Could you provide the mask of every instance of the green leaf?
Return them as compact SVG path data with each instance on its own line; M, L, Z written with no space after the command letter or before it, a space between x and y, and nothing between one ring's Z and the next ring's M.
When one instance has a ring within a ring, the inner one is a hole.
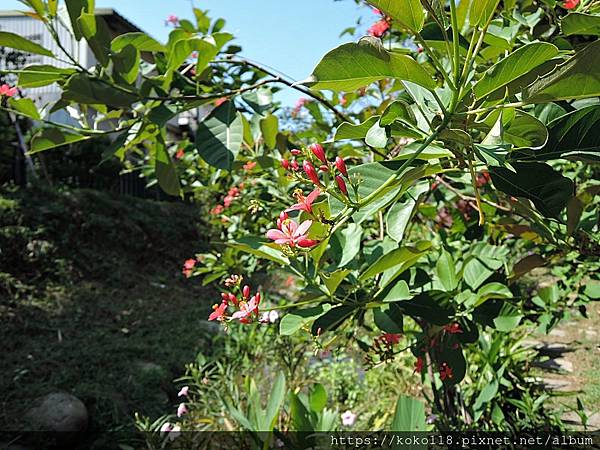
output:
M139 72L140 65L139 67L140 54L138 50L130 44L118 52L113 53L113 58L112 56L115 71L127 84L134 84L137 79Z
M279 122L276 116L270 114L264 118L260 120L260 127L263 138L265 143L268 148L273 149L276 147L276 139L279 128Z
M280 334L286 336L292 335L307 325L309 325L331 308L330 304L323 304L316 307L303 309L286 314L280 321Z
M292 425L294 431L308 432L313 431L313 425L310 419L310 413L299 397L299 396L292 392L291 391L289 396L290 400L290 413Z
M336 255L341 255L341 259L337 267L343 267L353 261L360 251L360 247L363 231L362 227L354 223L352 223L340 231L337 231L333 236L331 242L332 247Z
M441 292L431 291L417 295L414 299L402 301L397 303L405 313L413 316L420 317L435 325L444 325L449 323L450 317L454 315L454 311L446 306L442 306L443 299L438 296ZM448 294L442 293L444 296Z
M518 325L522 319L524 315L519 314L519 310L511 304L505 303L502 307L498 316L493 321L496 329L500 331L506 332L510 332L514 330Z
M22 70L16 71L14 72L18 74L18 85L22 88L30 88L47 86L55 82L63 81L75 73L75 70L66 68L61 68L50 65L31 65Z
M549 139L546 145L539 151L534 154L537 160L555 159L559 158L580 159L588 161L600 161L600 134L598 130L600 126L600 105L593 105L588 107L577 110L556 119L548 124Z
M335 292L341 283L351 271L347 269L340 269L334 272L325 274L326 273L321 273L320 276L327 288L330 294L330 295L334 296Z
M573 12L562 18L560 24L562 31L565 36L580 35L589 35L600 36L600 16L575 12Z
M477 292L477 299L474 305L476 307L484 303L490 299L505 299L512 298L513 294L508 287L501 283L496 282L492 282L484 285Z
M55 17L57 14L59 0L48 0L48 7L49 13L51 17Z
M380 123L381 126L387 126L398 120L402 121L408 124L416 125L416 119L414 113L409 105L405 102L401 100L396 100L389 105L385 110L381 116Z
M475 258L468 261L465 265L463 269L463 277L468 286L469 286L473 289L476 289L492 275L493 271L486 267L479 259Z
M403 332L403 318L402 309L394 303L389 303L389 304L373 309L374 321L377 327L384 332L398 334Z
M407 396L400 396L397 402L395 412L391 426L391 431L398 432L423 432L427 431L426 424L425 406L421 401Z
M136 95L121 91L110 85L99 80L90 78L84 74L77 74L72 76L64 86L62 100L71 101L76 103L96 105L101 104L117 108L128 107L139 99Z
M106 67L110 60L109 56L110 48L111 33L103 18L92 13L82 13L78 19L79 28L89 45L97 60L102 66Z
M394 250L380 257L359 276L359 281L364 281L378 274L398 265L418 259L426 253L431 246L431 242L427 241L421 241L412 246L405 246Z
M37 108L34 102L29 98L24 98L18 99L14 98L10 98L9 103L12 109L17 111L24 116L31 118L35 120L40 120L41 118Z
M333 140L336 141L348 139L355 140L360 140L365 138L368 132L374 124L376 124L379 119L379 116L372 116L363 122L359 124L352 124L348 122L342 123L336 130Z
M384 295L383 300L384 303L388 303L406 300L410 300L411 296L410 290L406 281L400 279L393 287L389 288L388 287L389 291Z
M87 0L70 0L65 2L75 37L78 41L82 39L83 35L81 30L79 24L78 20L82 13L94 13L94 8L89 5Z
M511 196L518 197L523 197L531 200L539 211L546 217L558 217L560 213L566 206L569 200L574 194L574 185L572 181L556 171L549 165L541 163L512 163L516 173L508 169L499 167L490 167L490 173L495 187Z
M272 431L276 424L285 397L286 389L286 381L283 372L279 372L272 387L269 397L267 405L265 418L267 423L267 428L263 430L256 430L259 431Z
M436 84L432 77L422 66L409 56L400 54L387 52L378 40L371 38L363 38L357 43L350 43L344 44L327 53L317 65L309 79L302 83L316 90L350 91L358 89L379 80L389 78L410 81L430 90L435 89Z
M524 103L544 103L554 101L586 98L600 96L600 41L595 41L577 53L564 63L556 67L554 71L538 79L527 88L523 96Z
M453 291L458 285L458 280L455 267L454 260L449 252L443 251L441 255L436 264L436 274L440 282L446 291Z
M50 149L90 139L91 137L63 131L56 128L45 128L33 137L30 144L29 154L33 154Z
M367 2L384 13L398 23L414 32L418 32L422 30L425 19L425 12L421 4L420 0L367 0Z
M551 44L543 42L537 42L528 44L520 48L501 60L485 72L472 89L477 98L482 98L500 88L507 85L511 82L526 74L536 67L558 55L558 48Z
M469 13L469 22L472 26L481 25L485 25L493 15L499 3L499 0L471 0L471 7ZM466 1L468 0L461 0Z
M326 332L335 330L343 324L356 310L357 306L353 305L342 305L340 306L332 307L331 309L317 319L313 324L311 328L311 333L314 335L321 335Z
M324 409L327 404L327 392L322 384L316 383L312 388L310 392L309 398L309 402L311 410L315 412L320 413Z
M130 32L118 36L112 40L111 45L112 50L117 52L130 45L142 52L165 52L166 48L160 43L145 33L141 32Z
M425 160L450 158L455 155L449 150L439 146L431 144L427 147L418 155L417 160ZM414 142L402 148L402 152L393 160L405 160L411 158L416 152L420 148L421 144L416 142Z
M537 149L541 148L546 144L548 137L548 130L541 121L531 115L521 111L516 111L516 115L511 121L504 124L503 141L512 144L517 149L522 148Z
M181 189L178 174L163 142L158 141L156 146L155 165L156 176L159 185L165 193L174 196L179 196Z
M404 233L420 201L421 196L429 190L429 183L424 182L419 184L410 190L409 189L410 197L403 202L397 202L390 208L386 217L386 230L388 235L397 242L399 243L403 240Z
M387 146L388 138L387 133L385 128L380 126L379 123L374 123L367 133L365 139L365 143L370 146L377 148L384 148Z
M40 45L30 41L24 38L19 35L13 33L0 31L0 47L6 47L22 51L26 53L38 54L45 56L54 57L54 54L49 50Z
M265 259L284 265L289 264L289 259L277 248L272 244L266 242L264 238L253 236L246 236L227 243L227 245L241 250L259 257Z
M231 171L233 162L237 156L242 144L243 134L243 123L233 103L228 101L216 108L199 124L196 136L196 146L202 158L210 165L217 168Z

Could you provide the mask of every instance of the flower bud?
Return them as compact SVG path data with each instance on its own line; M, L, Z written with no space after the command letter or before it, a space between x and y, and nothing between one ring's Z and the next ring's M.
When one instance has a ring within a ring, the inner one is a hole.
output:
M281 165L285 170L289 170L290 166L290 164L288 160L285 159L281 161Z
M302 154L301 150L297 149L292 149L291 152L292 155L297 156L301 155Z
M288 212L282 211L279 216L279 218L282 222L288 219L289 217L287 213Z
M294 159L291 163L291 166L294 171L298 171L299 169L299 165L297 161L295 160Z
M320 144L313 144L309 146L309 148L316 157L322 162L326 164L327 160L324 149Z
M319 241L311 239L303 239L298 242L298 246L302 248L310 248L318 244L320 242Z
M232 303L237 306L238 304L239 303L237 298L233 293L229 293L228 296L228 300Z
M304 171L308 177L314 184L318 186L320 185L320 181L317 173L313 165L308 160L304 160L303 167Z
M347 187L342 177L338 175L338 176L335 177L336 181L337 184L340 190L344 195L348 196L348 192Z
M222 300L226 302L227 302L229 297L227 293L221 293Z
M261 300L261 296L260 292L257 292L255 296L257 305L259 305Z
M245 299L248 299L250 295L250 287L247 285L246 284L243 288L242 292Z
M340 156L336 157L335 164L340 173L346 177L348 177L348 174L346 166L344 161Z

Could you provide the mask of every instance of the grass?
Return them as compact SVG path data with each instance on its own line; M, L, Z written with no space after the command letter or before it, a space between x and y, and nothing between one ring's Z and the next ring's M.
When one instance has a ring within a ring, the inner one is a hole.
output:
M4 346L0 370L0 423L3 429L24 428L23 415L40 397L52 392L65 391L78 397L86 404L91 418L89 438L85 448L102 448L104 444L133 437L133 414L137 412L156 417L170 411L176 399L176 387L172 382L199 351L209 348L214 329L203 325L215 294L182 277L180 270L183 260L203 248L197 213L193 207L178 203L163 203L109 195L89 190L63 191L2 189L0 193L0 338Z

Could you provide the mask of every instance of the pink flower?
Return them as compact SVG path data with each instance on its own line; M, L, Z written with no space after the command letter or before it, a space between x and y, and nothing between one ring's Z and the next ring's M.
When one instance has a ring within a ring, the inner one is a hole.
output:
M243 169L246 171L251 171L255 166L256 168L257 163L253 161L250 161L243 165Z
M220 106L228 100L228 98L226 97L220 97L222 98L218 98L215 102L215 106L218 107Z
M187 269L193 269L195 266L197 262L196 259L189 259L184 262L184 268Z
M222 205L218 205L211 209L209 213L212 215L217 215L221 214L224 210L224 206Z
M563 6L566 9L573 9L577 7L580 2L580 0L566 0Z
M175 15L169 15L165 21L167 25L170 24L176 26L177 26L179 22L179 18Z
M243 322L248 322L248 316L251 316L254 312L258 317L258 308L260 300L259 293L251 298L248 302L244 301L239 302L239 306L240 310L236 312L232 315L232 319L239 319Z
M294 117L299 114L301 110L306 104L310 103L311 100L307 98L301 98L299 99L298 99L292 112L292 116Z
M273 310L269 312L264 312L261 317L260 322L261 323L265 324L270 323L275 323L279 319L279 315L277 311Z
M347 426L351 426L355 423L357 415L354 413L348 410L341 415L341 417L343 425Z
M328 162L326 157L324 148L320 145L320 144L317 143L310 145L309 148L312 152L322 163L327 164L327 161Z
M185 152L184 149L180 148L177 152L176 151L175 158L179 160L183 158L185 156Z
M335 178L337 185L340 190L344 195L348 196L348 191L345 182L341 176L337 175Z
M169 432L173 429L173 425L171 423L167 422L165 422L160 429L161 434L162 433L166 433Z
M185 404L186 403L180 403L177 410L177 417L181 417L187 413L188 413L188 410Z
M209 316L208 320L211 321L216 320L220 321L224 321L228 304L225 300L219 305L215 304L213 307L213 311Z
M181 388L181 389L178 393L178 397L186 396L187 398L189 389L188 385Z
M18 91L19 90L15 87L11 87L7 84L4 84L0 86L0 97L6 96L7 97L13 97Z
M308 177L315 185L320 186L320 181L317 173L314 167L310 161L306 160L305 160L303 164L303 167L304 171Z
M289 219L281 223L281 229L269 229L266 234L267 238L274 240L276 244L282 245L286 244L292 247L299 246L301 247L312 246L314 241L308 239L308 231L312 224L312 220L306 220L299 225L293 220Z
M345 162L342 158L338 156L335 161L336 168L347 178L348 178L348 174Z
M285 170L289 170L290 166L290 164L288 160L284 159L281 161L281 165Z
M388 31L390 27L389 22L385 19L383 19L373 24L368 30L368 34L375 37L381 37Z
M312 205L314 201L318 198L321 192L317 187L306 197L300 192L297 193L296 196L298 203L293 205L289 208L285 210L285 212L296 211L304 211L312 215Z

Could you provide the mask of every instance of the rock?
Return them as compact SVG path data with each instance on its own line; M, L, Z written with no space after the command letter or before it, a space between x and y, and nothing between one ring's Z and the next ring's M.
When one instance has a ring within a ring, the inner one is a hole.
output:
M71 394L58 392L50 394L43 398L40 405L32 409L26 413L26 417L37 430L60 433L78 434L83 433L87 430L89 417L87 409L83 402Z
M571 385L569 382L562 379L544 378L543 377L542 382L545 388L552 391L571 391Z
M552 330L551 330L549 334L549 336L557 337L562 338L566 336L566 332L563 330L556 328Z
M542 368L544 370L560 372L573 372L573 363L566 359L561 357L557 358L551 359L545 361L533 363L538 367Z

